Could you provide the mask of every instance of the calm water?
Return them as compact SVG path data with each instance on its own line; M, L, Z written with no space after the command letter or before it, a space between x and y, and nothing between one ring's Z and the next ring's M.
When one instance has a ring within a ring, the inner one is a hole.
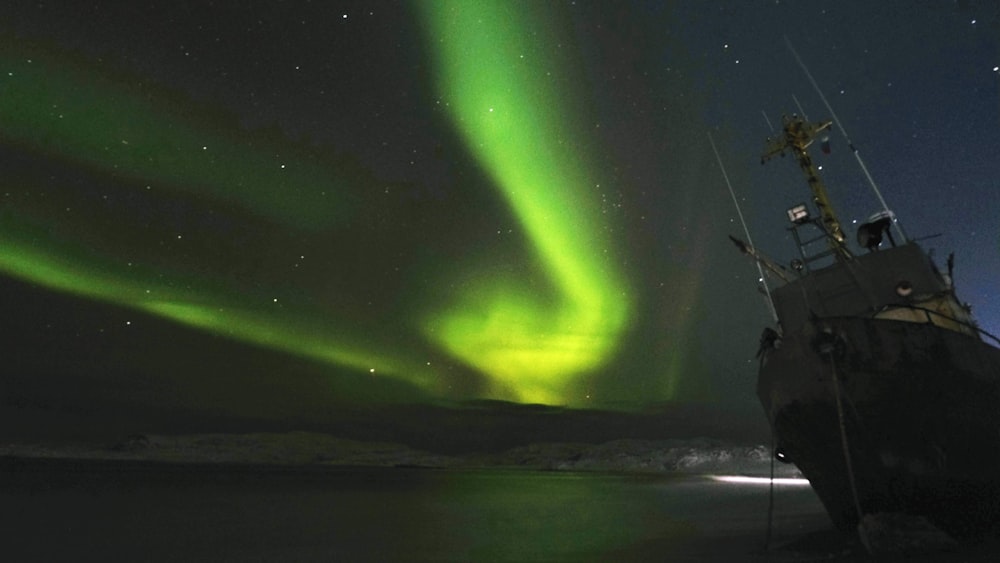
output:
M266 469L208 470L183 466L168 470L156 465L67 467L44 465L4 470L0 490L0 509L4 521L0 551L10 561L483 561L660 561L745 560L757 557L765 538L768 499L767 486L725 484L702 477L651 477L511 471L444 471L421 469L347 469L318 472L285 472ZM829 526L817 499L807 487L779 487L776 492L773 544L777 545Z

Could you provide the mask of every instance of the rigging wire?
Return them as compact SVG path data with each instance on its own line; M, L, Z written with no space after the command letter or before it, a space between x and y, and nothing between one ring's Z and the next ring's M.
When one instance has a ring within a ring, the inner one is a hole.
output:
M766 554L770 549L771 538L772 539L775 492L774 486L775 478L776 438L776 433L773 422L770 426L770 436L771 440L769 453L770 457L769 487L768 494L767 525L763 550ZM765 111L762 108L761 113L771 133L774 134L774 128ZM759 369L763 368L765 356L760 353L759 360L760 364ZM776 312L775 319L778 323ZM760 265L758 261L758 269Z

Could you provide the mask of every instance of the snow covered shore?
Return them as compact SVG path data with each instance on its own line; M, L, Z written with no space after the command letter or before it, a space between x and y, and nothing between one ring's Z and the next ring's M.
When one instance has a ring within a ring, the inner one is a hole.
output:
M23 458L45 458L158 461L162 462L215 464L232 463L294 465L368 466L383 467L406 466L445 468L507 467L541 470L640 473L724 473L761 476L769 474L771 465L767 446L730 444L708 438L676 439L657 441L631 439L611 441L599 444L575 443L537 443L497 452L479 452L445 455L419 450L397 443L347 440L321 433L291 432L283 433L159 435L132 435L112 445L78 444L0 444L0 456ZM776 464L776 476L797 476L798 472L793 466Z

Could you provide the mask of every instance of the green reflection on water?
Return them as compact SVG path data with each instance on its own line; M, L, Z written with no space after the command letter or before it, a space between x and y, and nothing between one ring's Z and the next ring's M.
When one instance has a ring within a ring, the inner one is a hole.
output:
M694 524L665 516L655 496L649 494L650 479L586 474L526 474L522 471L492 471L488 472L449 473L433 496L424 497L412 532L416 558L459 560L564 561L601 560L632 552L636 546L651 542L668 542L673 538L679 541L697 535Z

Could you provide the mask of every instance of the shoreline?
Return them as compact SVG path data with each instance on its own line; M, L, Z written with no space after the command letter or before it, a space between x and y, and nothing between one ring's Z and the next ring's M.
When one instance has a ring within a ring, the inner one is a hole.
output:
M482 503L482 495L509 495L532 503L547 502L544 496L523 498L525 487L538 495L554 486L589 489L596 485L642 490L667 502L677 494L687 499L695 490L704 491L703 506L690 516L683 516L690 507L667 519L692 517L701 531L680 537L666 532L623 547L619 554L629 560L652 560L651 554L727 554L746 561L831 561L846 562L874 560L855 537L835 531L817 500L800 488L778 493L771 546L764 552L766 523L759 508L767 494L765 485L756 489L716 483L697 474L552 470L520 466L443 467L350 465L317 463L200 462L160 460L0 456L0 495L16 504L41 502L51 508L66 507L72 512L85 512L86 504L101 512L109 501L120 525L126 525L121 516L150 499L161 511L164 502L180 504L168 509L174 526L186 527L188 507L212 499L220 499L203 507L221 511L208 521L227 521L235 516L224 507L231 502L246 503L257 508L279 503L278 514L299 510L302 495L332 498L407 499L415 495L426 502L439 503L438 491L450 490L459 497L444 502L453 509L473 499ZM1000 549L997 539L958 545L954 550L889 556L888 560L927 561L993 561ZM627 503L614 509L624 515L649 509ZM476 483L472 492L451 488L454 483ZM253 515L252 522L274 518L276 514ZM744 497L751 503L728 504ZM166 500L178 496L189 500ZM507 504L492 505L492 511ZM738 506L736 517L729 513ZM360 553L369 548L356 546ZM518 484L509 489L504 483Z
M29 460L58 459L147 462L211 465L229 464L286 467L408 467L474 469L481 468L503 468L629 474L711 473L768 476L772 467L766 446L729 443L709 438L654 440L619 439L601 443L560 442L532 443L503 450L435 453L392 442L366 442L339 438L326 434L302 432L284 433L160 435L133 435L111 446L99 444L8 444L0 447L0 457ZM774 477L798 477L797 469L776 463Z

